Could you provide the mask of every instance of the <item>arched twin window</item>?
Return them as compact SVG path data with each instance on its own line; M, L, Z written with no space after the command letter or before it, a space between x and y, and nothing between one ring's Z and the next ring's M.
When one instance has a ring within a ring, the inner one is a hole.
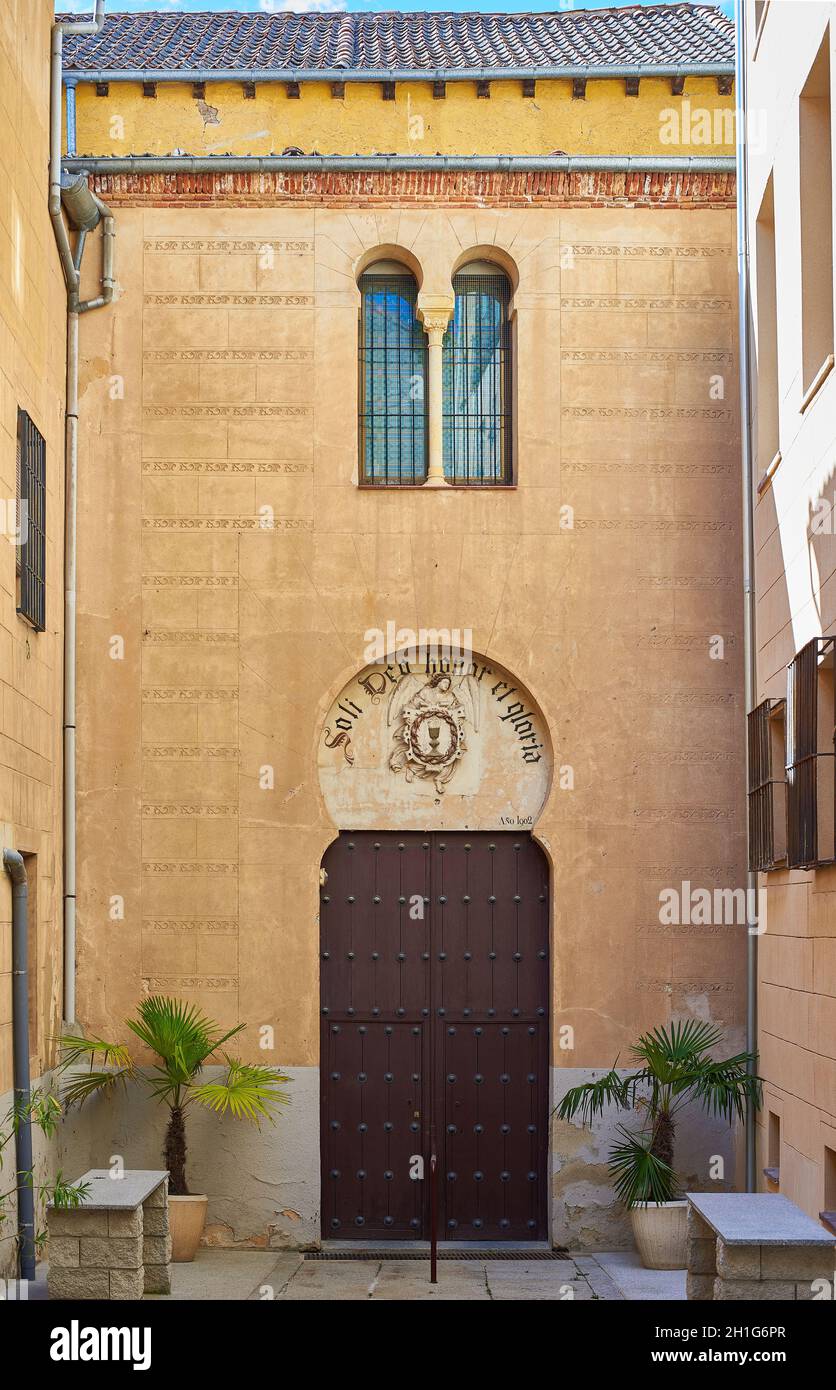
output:
M511 328L509 314L511 287L507 276L497 265L476 261L453 277L454 311L442 344L442 455L445 480L456 485L501 485L511 481L512 443L511 416L512 386ZM416 313L417 285L413 274L395 262L377 262L360 277L359 395L361 482L382 485L421 484L427 478L429 441L427 339Z
M394 262L380 261L360 277L361 308L359 346L359 400L361 481L376 484L412 484L422 482L426 476L428 432L427 405L427 338L416 314L417 286L414 276L404 267Z

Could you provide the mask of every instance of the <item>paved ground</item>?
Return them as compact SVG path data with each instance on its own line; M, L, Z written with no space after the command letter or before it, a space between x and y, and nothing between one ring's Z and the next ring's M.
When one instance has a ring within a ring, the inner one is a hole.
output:
M631 1301L686 1300L686 1270L664 1271L646 1269L641 1265L636 1252L599 1252L594 1258L619 1288L624 1299Z
M413 1261L305 1260L297 1253L201 1250L193 1265L172 1265L172 1300L361 1301L536 1301L668 1299L684 1299L684 1272L644 1271L633 1253L574 1255L562 1261L495 1261L483 1260L439 1261L439 1284L429 1284L429 1263Z

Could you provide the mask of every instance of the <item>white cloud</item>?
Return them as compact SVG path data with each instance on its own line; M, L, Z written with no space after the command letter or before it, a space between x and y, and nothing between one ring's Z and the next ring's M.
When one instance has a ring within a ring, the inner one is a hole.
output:
M105 18L109 9L113 12L139 12L143 9L161 10L179 7L184 0L123 0L115 5L105 5ZM82 19L86 19L92 16L94 8L93 0L54 0L55 14L62 14L72 13Z
M270 13L303 12L324 12L331 13L344 11L347 5L340 0L259 0L261 10Z

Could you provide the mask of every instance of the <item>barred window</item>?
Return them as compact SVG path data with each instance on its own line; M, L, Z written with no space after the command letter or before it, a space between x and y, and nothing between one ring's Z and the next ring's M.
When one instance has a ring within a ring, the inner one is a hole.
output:
M787 736L788 866L803 868L832 863L836 857L836 782L834 778L834 702L833 685L834 637L815 638L803 648L788 667Z
M46 453L45 440L25 411L19 408L17 424L17 521L20 531L16 555L17 612L39 632L45 629L45 566L46 550L45 527Z
M785 731L786 700L764 700L748 715L748 744L749 868L753 871L767 871L787 862L786 740Z
M360 279L361 307L359 333L359 407L361 482L394 485L423 483L427 475L427 338L416 314L417 288L415 279L404 267L388 262L372 266Z
M445 476L450 483L501 484L511 482L511 395L511 328L509 314L511 287L507 276L495 266L479 263L454 276L455 313L443 341L443 455Z

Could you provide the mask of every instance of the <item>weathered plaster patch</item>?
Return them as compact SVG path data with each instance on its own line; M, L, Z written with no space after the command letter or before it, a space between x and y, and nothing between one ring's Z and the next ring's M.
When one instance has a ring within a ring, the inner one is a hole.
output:
M706 993L695 995L686 995L685 999L685 1003L690 1015L703 1021L710 1022L712 1017L710 1001Z
M112 371L112 362L99 356L86 359L80 364L79 379L79 395L83 396L90 385L94 382L110 375Z
M200 100L196 103L197 108L203 119L204 123L204 129L209 125L220 125L221 123L218 112L218 108L209 104L205 100Z
M267 1234L254 1234L241 1238L237 1238L232 1228L227 1223L208 1223L205 1229L202 1244L209 1247L220 1248L268 1248L269 1238Z

